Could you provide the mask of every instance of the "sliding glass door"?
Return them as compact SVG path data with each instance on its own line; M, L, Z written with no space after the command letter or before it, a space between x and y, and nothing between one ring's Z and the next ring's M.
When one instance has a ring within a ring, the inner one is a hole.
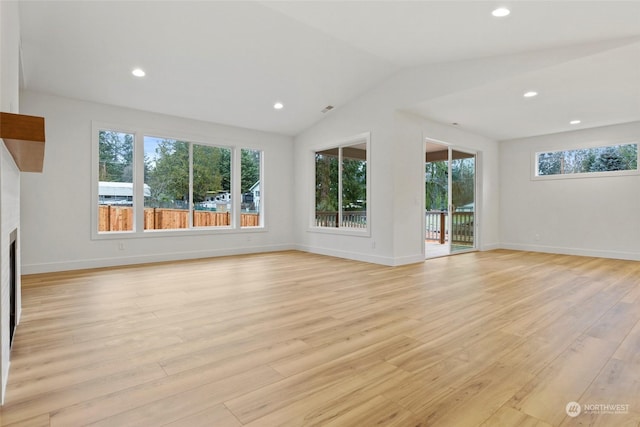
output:
M427 258L440 256L472 250L476 249L476 154L472 151L433 142L427 142L425 160L425 253Z
M450 253L455 253L475 249L475 215L476 171L476 155L455 149L450 149L449 188L450 195L449 218L449 247Z

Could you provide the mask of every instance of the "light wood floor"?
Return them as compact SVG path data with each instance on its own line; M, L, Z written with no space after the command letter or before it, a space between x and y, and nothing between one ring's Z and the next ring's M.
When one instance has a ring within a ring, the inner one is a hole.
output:
M637 426L640 420L640 263L509 251L493 251L433 259L421 264L392 268L296 252L242 256L112 269L30 276L23 278L23 317L15 338L6 403L1 412L1 425L40 426L292 426L313 425L336 426L561 426L570 425ZM564 409L569 402L630 405L627 414L583 414L570 419Z

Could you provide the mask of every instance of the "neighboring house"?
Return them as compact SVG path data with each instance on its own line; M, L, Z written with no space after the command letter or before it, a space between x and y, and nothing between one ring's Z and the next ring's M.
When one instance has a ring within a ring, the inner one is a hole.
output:
M217 192L213 191L208 191L203 202L198 203L199 207L205 210L211 210L223 212L229 211L231 208L231 193L224 191Z
M253 203L255 207L254 210L256 211L260 211L260 180L258 180L249 190L253 197Z
M111 205L122 205L131 206L133 203L133 183L100 181L98 192L100 204ZM150 186L144 183L144 197L150 197Z

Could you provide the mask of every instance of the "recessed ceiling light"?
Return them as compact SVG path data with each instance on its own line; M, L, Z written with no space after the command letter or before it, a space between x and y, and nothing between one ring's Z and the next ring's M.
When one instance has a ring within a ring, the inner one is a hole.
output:
M580 124L581 122L581 120L571 120L569 123L572 125Z
M522 95L526 98L529 98L534 97L538 95L538 92L534 91L529 91L527 92L526 92Z
M132 74L137 77L143 77L146 75L145 71L140 68L136 68L132 70Z
M510 14L510 10L506 8L502 7L501 7L492 11L492 15L495 17L505 17L509 15Z
M284 105L280 102L276 102L273 106L274 109L278 110L283 109Z

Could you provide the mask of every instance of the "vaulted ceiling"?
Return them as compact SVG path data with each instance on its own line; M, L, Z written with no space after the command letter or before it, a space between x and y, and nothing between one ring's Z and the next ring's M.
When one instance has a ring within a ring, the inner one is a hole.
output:
M465 87L399 107L443 123L457 122L458 126L496 139L505 139L640 120L640 1L507 1L511 14L501 19L490 14L499 4L493 1L264 1L20 1L22 85L26 89L75 98L295 136L325 116L321 111L327 104L339 108L388 79L425 64L438 64L510 55L518 62L525 52L549 54L549 64L471 87ZM580 47L610 42L605 49L586 50L571 60L552 61L557 48ZM133 68L142 67L148 75L139 79L130 74ZM538 97L523 99L525 91L538 91ZM272 107L277 100L285 105L280 111ZM437 86L446 82L426 80L425 84ZM568 123L577 118L582 122L576 126Z

